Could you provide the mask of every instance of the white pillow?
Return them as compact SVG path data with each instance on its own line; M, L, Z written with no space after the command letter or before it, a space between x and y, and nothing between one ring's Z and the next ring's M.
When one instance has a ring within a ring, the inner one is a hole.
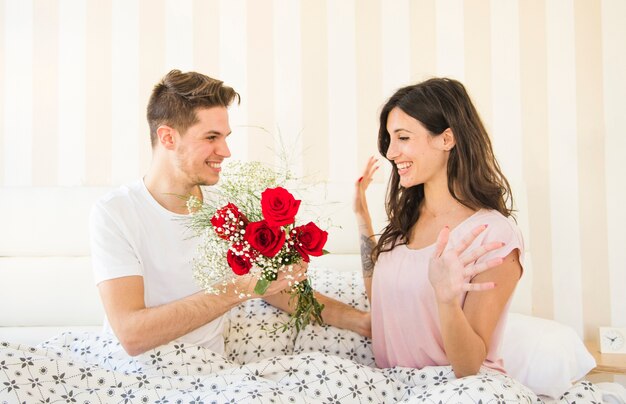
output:
M570 327L551 320L514 313L509 313L501 344L501 353L507 373L539 395L545 395L556 399L572 386L572 382L579 380L596 366L594 358L587 350L584 344L575 331Z

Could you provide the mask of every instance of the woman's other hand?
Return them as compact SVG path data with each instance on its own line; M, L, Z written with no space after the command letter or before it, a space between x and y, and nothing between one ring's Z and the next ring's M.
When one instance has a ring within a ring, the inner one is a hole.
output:
M370 218L366 195L366 191L373 179L373 175L379 167L378 163L378 159L372 156L368 160L362 175L355 183L355 189L353 205L353 210L356 216L359 225L364 223L369 222Z
M429 280L434 290L438 302L446 304L457 304L461 302L459 298L464 292L475 291L484 291L492 289L496 286L494 282L471 283L471 279L476 275L503 263L503 258L496 258L480 263L475 262L487 252L503 247L503 243L499 242L488 243L466 253L467 249L481 232L486 229L487 225L482 225L473 229L470 234L464 237L458 246L446 250L450 231L447 226L442 229L438 236L435 251L430 260L428 272Z

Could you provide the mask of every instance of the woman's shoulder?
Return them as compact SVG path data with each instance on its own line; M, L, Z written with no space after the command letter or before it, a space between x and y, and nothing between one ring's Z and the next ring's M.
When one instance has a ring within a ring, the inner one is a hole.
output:
M495 210L488 210L488 213L485 218L489 226L488 229L492 237L499 238L502 242L513 241L523 247L524 243L522 233L513 216L505 216L501 213Z
M493 225L507 227L517 228L517 225L513 217L509 216L510 217L505 216L497 210L491 209L481 209L476 211L472 216L468 218L467 222L478 225L481 224Z
M499 237L507 236L522 239L521 232L513 217L507 217L498 211L491 209L480 209L463 223L463 232L471 231L474 228L481 225L486 225L489 227L482 233L486 235L490 234Z

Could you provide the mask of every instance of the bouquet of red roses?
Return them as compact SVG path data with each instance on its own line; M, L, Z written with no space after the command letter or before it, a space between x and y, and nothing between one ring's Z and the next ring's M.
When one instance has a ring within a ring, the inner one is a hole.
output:
M202 230L205 237L202 254L194 266L194 275L206 290L213 293L220 293L219 285L225 286L235 276L245 275L252 271L258 271L259 276L253 292L262 296L271 282L277 278L279 271L291 271L291 265L301 261L310 262L310 256L320 256L327 252L323 249L329 234L312 222L296 226L296 218L301 202L282 186L267 187L259 194L259 185L276 185L280 181L262 166L257 163L238 164L237 174L225 174L218 200L228 201L215 209L215 203L204 203L191 199L188 203L192 216L192 227ZM303 282L293 281L292 295L297 301L290 323L283 325L283 330L293 325L298 331L312 320L322 325L321 313L323 306L315 298L309 282L306 278ZM249 171L253 178L244 174Z

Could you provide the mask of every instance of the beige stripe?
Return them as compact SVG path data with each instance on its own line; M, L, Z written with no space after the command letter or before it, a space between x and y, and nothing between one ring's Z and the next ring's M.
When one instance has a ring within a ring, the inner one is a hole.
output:
M382 38L380 14L381 4L379 0L364 0L356 3L355 11L356 43L356 72L357 80L356 84L357 96L357 161L359 174L365 165L368 158L372 155L378 156L377 146L378 120L378 114L379 108L384 101L382 91ZM380 176L379 181L387 181Z
M248 91L248 124L254 127L248 130L248 156L250 160L260 161L272 164L275 158L274 143L274 136L276 132L274 117L274 72L273 5L272 0L260 0L247 3L247 35L248 53L247 57Z
M527 250L531 252L533 265L532 292L533 314L545 318L554 318L551 246L550 194L549 167L549 146L547 104L547 58L546 54L545 5L543 0L520 1L520 57L521 95L523 134L523 156L524 176L527 180L528 211L530 234L527 238Z
M86 41L87 45L86 54L86 129L85 140L86 186L106 186L111 184L112 164L111 120L112 116L112 84L111 80L112 74L111 32L112 16L112 1L90 0L87 5Z
M167 72L165 66L166 45L165 36L166 25L165 20L165 0L140 0L139 7L139 89L138 106L139 122L138 129L139 143L139 169L142 174L148 169L152 154L149 128L146 118L146 109L153 87Z
M52 186L57 184L58 164L58 155L57 151L59 139L58 132L58 80L59 76L58 65L59 45L58 41L59 33L59 6L58 1L36 0L33 3L33 79L34 83L33 110L33 182L33 186Z
M329 145L328 132L329 119L328 114L328 49L326 3L318 0L302 0L301 9L302 44L302 58L303 96L302 104L303 118L303 145L304 173L305 177L314 181L327 179L329 174L328 145Z
M4 51L4 45L5 41L4 34L5 30L0 28L0 158L3 158L4 154L4 106L5 92L4 79L5 75L4 70L4 62L5 58ZM4 27L4 11L5 7L4 0L0 0L0 21ZM0 164L0 186L4 186L4 164Z
M487 129L491 134L492 122L491 67L491 41L490 22L491 16L489 3L482 0L465 0L464 5L465 69L465 84L470 95Z
M206 74L214 78L220 78L219 63L219 0L193 0L193 49L194 69L199 72Z
M416 83L432 77L436 74L436 20L435 15L436 11L436 0L416 0L410 2L411 56L411 81Z
M601 2L590 2L586 0L575 0L574 5L576 69L576 95L578 147L579 201L580 205L582 280L583 315L585 338L597 338L597 327L610 324L610 295L608 255L605 167L604 162L604 145L605 139L603 89L601 8Z
M626 3L622 0L603 0L602 5L603 64L605 127L605 170L607 194L608 258L610 271L611 311L611 324L615 326L626 326L626 296L623 292L626 284L626 270L624 270L624 246L626 246L626 233L624 233L624 224L626 224L626 189L624 185L624 173L626 166L624 155L626 148L626 139L623 128L624 110L624 101L626 97L626 79L624 75L626 68L626 54L624 50L624 38L626 38L626 27L623 23L626 18Z

